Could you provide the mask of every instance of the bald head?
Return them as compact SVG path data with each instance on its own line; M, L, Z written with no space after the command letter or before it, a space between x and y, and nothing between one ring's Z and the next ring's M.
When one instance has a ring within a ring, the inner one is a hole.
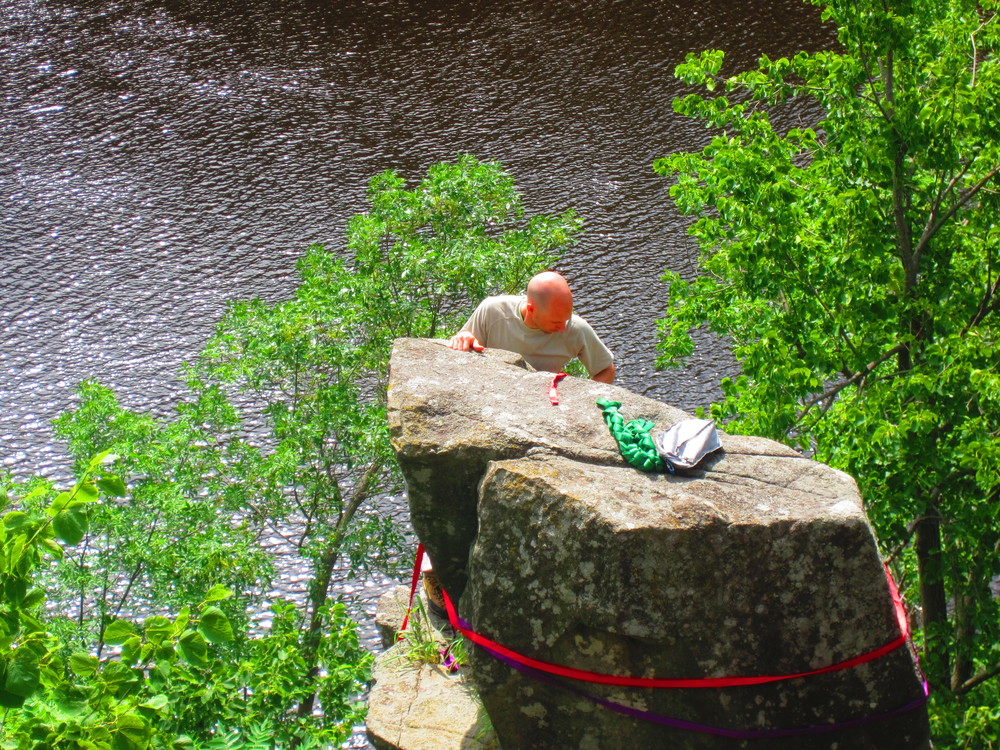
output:
M526 325L550 333L564 330L572 315L573 299L572 293L566 279L558 273L548 271L536 275L529 282L527 288L527 300L523 315Z
M563 301L572 306L572 293L566 279L556 272L548 271L535 275L529 282L527 288L527 298L537 306L545 308L554 301Z

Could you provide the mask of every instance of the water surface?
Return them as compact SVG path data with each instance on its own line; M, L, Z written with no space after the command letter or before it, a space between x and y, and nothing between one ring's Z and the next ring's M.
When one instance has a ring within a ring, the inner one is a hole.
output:
M576 288L577 305L615 349L623 385L689 409L712 400L720 376L733 370L723 344L707 340L684 371L653 372L655 319L664 306L663 268L691 271L695 249L651 164L660 154L696 148L708 137L699 124L676 117L670 102L684 90L671 74L687 52L718 46L729 50L729 70L749 67L761 52L774 56L831 43L815 9L796 0L662 2L436 2L395 0L230 2L6 0L0 24L0 198L3 206L0 233L0 458L19 472L64 471L64 453L54 442L47 422L71 404L74 383L91 377L115 387L128 405L165 409L178 394L177 366L195 355L230 298L259 296L276 301L292 293L295 259L314 241L342 251L346 220L363 209L368 178L390 167L415 180L433 163L465 152L500 161L513 173L532 213L575 208L587 221L583 241L560 265Z

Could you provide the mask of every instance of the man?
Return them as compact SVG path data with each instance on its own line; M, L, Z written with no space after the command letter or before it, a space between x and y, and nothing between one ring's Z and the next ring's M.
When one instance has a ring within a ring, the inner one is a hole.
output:
M450 341L451 348L462 351L482 351L488 346L518 353L537 370L559 372L570 359L578 358L584 364L593 380L611 384L616 376L612 354L584 319L572 313L573 302L572 293L564 277L554 272L543 272L530 279L525 296L508 295L489 297L483 300L463 327ZM440 582L435 573L429 555L425 555L421 569L424 588L432 611L442 618L446 617Z
M488 346L518 353L537 370L559 372L570 359L579 358L593 380L610 384L617 377L612 354L585 320L572 312L573 304L572 293L564 277L554 272L543 272L530 279L525 296L508 295L489 297L482 301L460 332L450 339L451 348L462 351L481 351Z

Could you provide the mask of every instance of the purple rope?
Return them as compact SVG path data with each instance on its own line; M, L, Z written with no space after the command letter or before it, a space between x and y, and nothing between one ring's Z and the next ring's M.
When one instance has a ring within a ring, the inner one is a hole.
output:
M597 704L624 715L677 729L743 740L768 739L807 736L849 729L884 721L907 713L923 706L928 701L929 689L926 680L922 682L923 694L915 700L887 712L831 724L784 729L737 730L711 726L674 718L624 705L590 693L571 685L556 680L544 673L521 664L486 647L479 646L492 656L516 670L545 683L575 694ZM473 630L468 622L459 616L458 621L465 629Z

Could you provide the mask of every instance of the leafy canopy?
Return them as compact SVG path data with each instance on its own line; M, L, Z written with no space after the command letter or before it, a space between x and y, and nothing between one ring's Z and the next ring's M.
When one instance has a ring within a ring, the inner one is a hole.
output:
M294 605L275 603L276 623L271 632L253 640L236 661L225 650L235 639L234 627L220 605L233 595L225 586L215 585L197 599L197 606L182 606L172 618L153 614L139 623L111 616L102 617L102 642L117 648L115 656L102 658L53 634L39 575L89 535L93 518L102 505L128 503L126 484L108 469L115 457L103 452L90 461L73 487L61 492L35 479L28 488L4 479L0 542L0 634L0 743L6 748L76 748L92 750L147 750L151 748L194 748L196 739L209 740L223 728L235 740L251 737L256 726L267 725L269 746L284 745L303 730L286 711L289 703L303 698L312 688L294 636ZM328 619L335 625L324 638L319 659L327 676L320 682L327 713L309 723L308 736L341 744L362 714L356 697L366 681L371 657L360 652L356 628L339 604Z
M672 154L655 162L657 172L675 181L670 192L679 209L695 218L690 231L701 247L700 275L692 280L668 272L669 310L660 325L661 364L677 365L693 352L690 332L701 325L729 338L743 375L723 382L724 399L711 410L731 431L765 435L805 448L857 478L882 541L915 576L924 622L925 662L934 684L964 694L1000 672L1000 606L987 585L1000 573L998 493L1000 486L1000 252L998 173L1000 169L1000 23L997 0L814 0L838 27L839 49L773 60L763 56L756 70L722 78L723 52L691 54L676 75L715 94L692 94L674 101L675 111L704 121L711 138L701 152ZM791 99L811 100L816 122L780 128L782 106Z

